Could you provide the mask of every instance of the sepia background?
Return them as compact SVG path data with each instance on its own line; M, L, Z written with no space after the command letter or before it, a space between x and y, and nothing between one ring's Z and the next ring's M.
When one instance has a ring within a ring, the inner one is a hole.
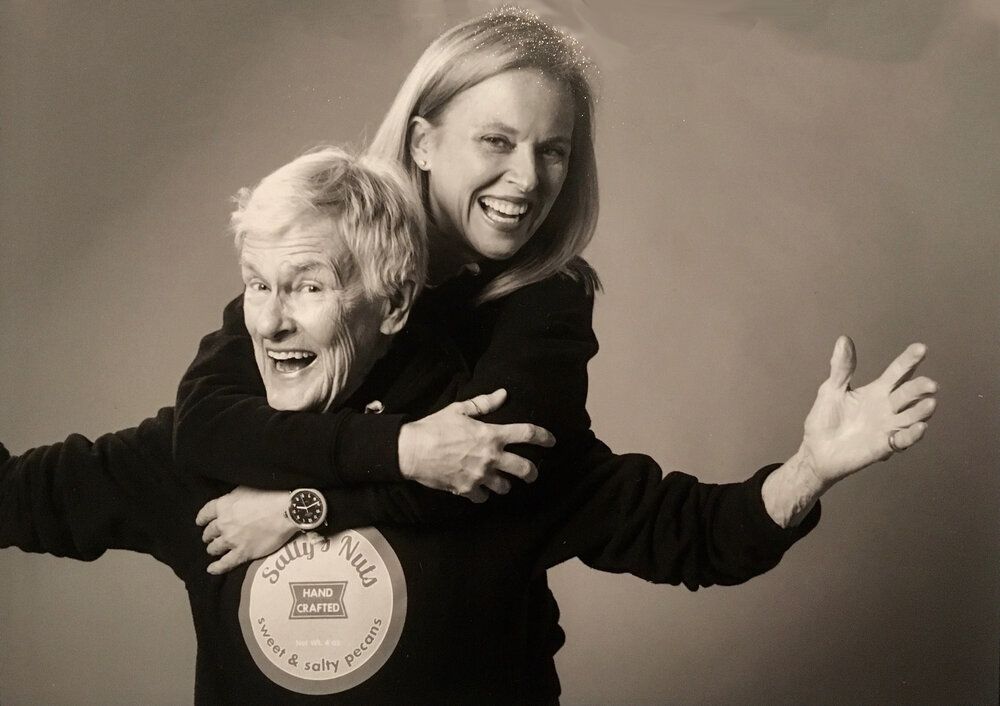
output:
M1000 592L998 501L998 325L1000 321L1000 6L991 0L750 0L624 3L596 0L583 3L523 3L576 34L601 66L598 138L603 203L598 234L587 254L605 281L594 324L603 349L591 366L590 408L598 434L618 451L647 451L667 469L684 469L710 481L739 481L763 464L790 456L838 334L854 336L864 383L914 339L930 347L925 370L941 384L940 408L922 445L834 488L824 500L824 521L773 571L741 587L688 591L590 571L576 561L551 572L569 642L558 657L566 703L997 703ZM440 30L490 7L483 2L9 2L0 6L0 439L15 453L80 432L90 435L133 425L171 401L200 336L218 326L223 306L240 288L226 225L231 195L317 142L359 142L372 131L419 52ZM151 558L113 552L92 564L0 551L0 701L4 704L171 704L191 702L195 637L182 584Z

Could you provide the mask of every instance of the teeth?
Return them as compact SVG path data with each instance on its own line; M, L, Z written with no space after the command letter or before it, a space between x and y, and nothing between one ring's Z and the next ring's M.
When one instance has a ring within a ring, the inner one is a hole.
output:
M512 216L520 216L525 214L529 208L527 203L514 204L504 200L491 197L484 197L480 200L482 204L505 215Z
M315 357L315 354L307 351L272 351L268 351L268 356L275 360L280 360L303 359Z

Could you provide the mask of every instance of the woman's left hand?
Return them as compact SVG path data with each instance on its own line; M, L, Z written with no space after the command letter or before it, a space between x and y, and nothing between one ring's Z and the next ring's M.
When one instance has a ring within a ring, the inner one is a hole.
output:
M895 451L901 451L919 442L927 428L926 421L935 410L937 383L926 377L913 378L914 371L926 355L926 347L919 343L912 344L890 364L878 379L856 390L849 385L856 366L855 346L849 337L841 336L836 343L831 362L830 377L821 385L815 402L805 422L804 437L800 451L801 459L818 481L820 493L837 482L873 463L887 458Z
M205 504L196 517L196 524L205 528L203 536L209 554L220 558L207 567L210 574L222 574L245 562L271 554L285 544L298 529L285 515L289 497L288 491L267 491L240 486L229 493Z

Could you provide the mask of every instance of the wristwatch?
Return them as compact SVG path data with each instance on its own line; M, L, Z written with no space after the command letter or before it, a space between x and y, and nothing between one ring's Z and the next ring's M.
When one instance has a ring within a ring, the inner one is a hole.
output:
M327 503L325 498L319 490L308 488L300 488L292 491L289 497L288 506L284 513L286 517L301 530L306 531L317 528L324 523L327 515Z

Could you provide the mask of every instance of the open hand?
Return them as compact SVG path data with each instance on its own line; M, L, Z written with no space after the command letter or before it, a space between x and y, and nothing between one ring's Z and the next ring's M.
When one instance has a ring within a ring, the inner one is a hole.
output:
M436 413L402 426L399 435L399 464L403 476L433 489L446 490L476 502L485 502L489 490L502 495L510 491L510 475L531 483L537 478L537 469L530 461L505 450L507 444L527 443L550 447L556 443L553 435L541 427L529 423L498 425L481 422L473 418L499 409L506 399L506 391L501 389L492 393L453 403Z
M852 389L850 384L856 365L856 354L852 339L842 335L836 342L830 365L830 377L820 386L816 400L805 422L804 437L800 452L806 467L811 470L822 491L844 478L879 460L885 460L895 451L902 451L917 443L925 433L928 420L936 408L937 383L926 377L912 377L926 354L926 347L919 343L912 344L888 366L879 378L859 389Z
M241 486L228 493L206 503L198 513L195 521L197 525L205 528L202 538L207 545L206 552L220 558L207 567L210 574L222 574L245 562L271 554L285 544L298 529L285 515L289 497L288 491L267 491Z

